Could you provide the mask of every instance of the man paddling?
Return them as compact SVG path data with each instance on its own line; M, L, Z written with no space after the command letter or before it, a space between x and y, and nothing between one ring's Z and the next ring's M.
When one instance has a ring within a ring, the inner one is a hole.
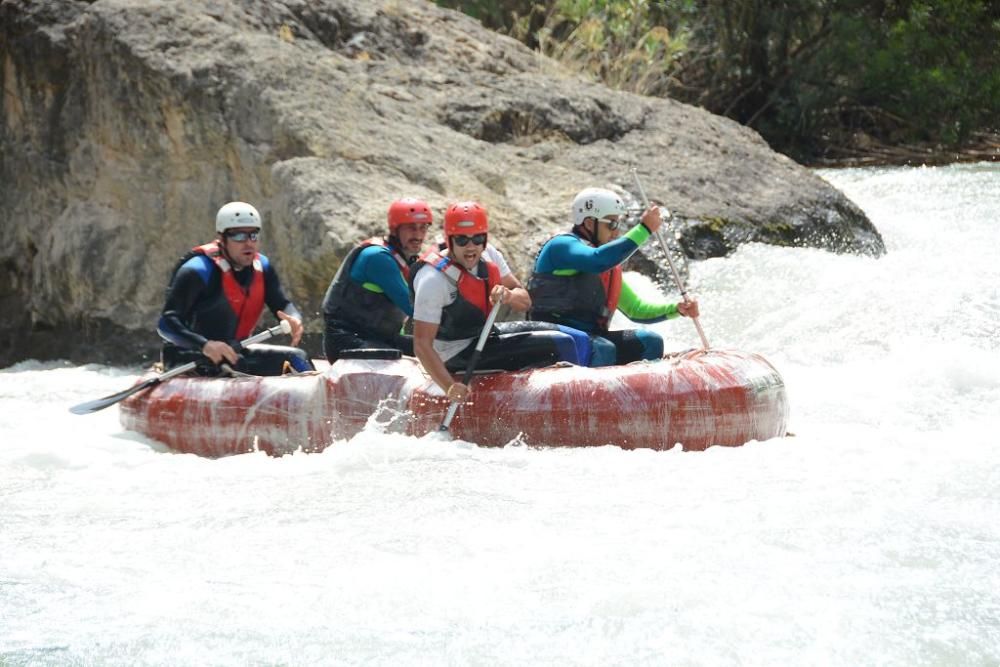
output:
M524 287L509 288L503 285L498 266L482 257L488 241L489 224L486 210L478 202L461 202L448 207L443 221L448 252L446 256L436 250L427 252L413 268L414 310L414 350L423 367L452 401L459 402L468 398L469 386L453 380L452 374L466 369L478 338L486 323L492 304L503 303L522 313L530 308L531 300ZM565 359L576 360L576 352L572 338L559 331L536 331L513 333L494 331L487 340L479 358L480 368L496 370L515 370L549 365Z
M498 322L494 325L496 332L503 334L511 334L532 331L545 331L559 350L560 360L577 365L587 365L591 352L591 343L587 334L576 329L548 322L518 320ZM510 290L523 289L523 285L510 268L505 258L498 248L488 241L482 253L482 259L496 265L499 270L501 284ZM436 244L442 257L447 257L449 253L448 244L439 236Z
M658 207L651 206L642 214L640 222L622 235L628 211L618 194L606 189L589 188L578 193L572 202L571 217L573 226L570 232L558 235L546 242L538 254L528 288L533 303L528 319L552 322L590 333L592 345L590 366L623 364L642 359L657 359L663 356L663 339L650 330L609 330L610 319L617 309L637 323L652 323L679 316L698 317L697 301L670 303L645 302L622 278L622 264L662 225Z
M214 365L200 364L198 372L207 375L218 374L217 364L229 363L235 371L257 375L281 375L287 368L299 372L314 369L305 351L295 347L256 344L240 350L236 343L252 333L266 305L276 317L290 323L293 346L300 340L303 331L301 314L284 292L273 266L266 256L258 252L262 218L256 208L244 202L231 202L219 209L216 218L217 239L193 249L178 265L168 286L166 300L157 329L164 342L161 355L166 369L205 358Z
M433 221L432 213L426 201L414 198L402 198L391 203L387 212L388 235L363 241L347 255L330 284L324 298L323 309L325 323L324 350L328 361L335 362L343 351L362 348L394 348L407 355L413 356L413 338L400 332L405 319L413 315L409 283L410 266L420 255L426 234Z

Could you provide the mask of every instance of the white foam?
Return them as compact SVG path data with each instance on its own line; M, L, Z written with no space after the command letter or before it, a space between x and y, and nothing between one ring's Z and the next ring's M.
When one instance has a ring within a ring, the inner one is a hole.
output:
M379 423L317 455L296 454L275 460L259 453L219 460L172 454L118 427L116 407L84 417L68 414L68 406L129 387L139 370L29 362L0 371L0 659L15 664L179 664L214 663L353 664L994 664L1000 654L1000 504L1000 453L1000 377L997 166L823 172L869 211L891 251L880 259L754 245L726 259L693 264L692 291L702 304L702 323L713 345L763 353L784 375L792 403L792 437L697 453L587 449L483 448L461 441L403 436ZM655 325L673 349L691 348L698 340L692 324L682 319Z

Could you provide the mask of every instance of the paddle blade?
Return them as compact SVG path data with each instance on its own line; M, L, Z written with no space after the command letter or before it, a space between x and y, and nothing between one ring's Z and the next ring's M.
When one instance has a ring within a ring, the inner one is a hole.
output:
M144 382L112 395L86 402L76 405L70 408L70 412L78 415L89 414L101 410L117 403L132 395L150 387L160 381L160 378L153 378Z

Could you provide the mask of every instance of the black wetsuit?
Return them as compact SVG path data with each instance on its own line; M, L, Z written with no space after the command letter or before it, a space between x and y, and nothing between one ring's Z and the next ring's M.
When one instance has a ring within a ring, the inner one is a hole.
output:
M165 367L170 368L192 361L200 361L198 373L208 375L217 374L219 370L200 353L207 341L217 340L229 343L242 356L234 370L257 375L281 375L286 361L297 371L313 370L313 365L304 351L294 347L256 344L246 349L238 348L236 337L238 318L225 295L222 283L223 273L208 256L195 254L178 267L167 289L166 300L157 329L163 341L162 358ZM280 310L301 321L301 314L284 292L274 268L264 255L259 255L264 284L264 303L274 313ZM248 291L256 270L249 268L231 272L238 284Z

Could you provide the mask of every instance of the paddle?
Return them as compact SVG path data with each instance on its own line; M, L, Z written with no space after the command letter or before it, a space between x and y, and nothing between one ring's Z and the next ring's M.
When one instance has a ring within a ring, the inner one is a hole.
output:
M656 231L655 235L665 255L677 286L685 303L689 303L690 301L684 281L678 272L671 257L671 254L668 246L662 235L662 227ZM633 168L632 173L634 180L645 208L649 208L649 201L644 191L635 168ZM700 324L698 317L691 317L703 346L706 350L710 347L705 334Z
M70 408L70 412L81 415L95 412L115 404L132 395L154 386L167 380L195 369L199 362L190 362L174 368L162 374L115 394L76 405ZM289 334L292 328L286 320L282 320L277 326L268 329L244 340L239 343L240 348L248 345L266 340L280 333Z
M499 301L493 305L466 368L463 379L463 384L468 385L474 372L480 356L497 315L501 303ZM447 432L459 406L459 402L452 402L439 428L439 432Z

